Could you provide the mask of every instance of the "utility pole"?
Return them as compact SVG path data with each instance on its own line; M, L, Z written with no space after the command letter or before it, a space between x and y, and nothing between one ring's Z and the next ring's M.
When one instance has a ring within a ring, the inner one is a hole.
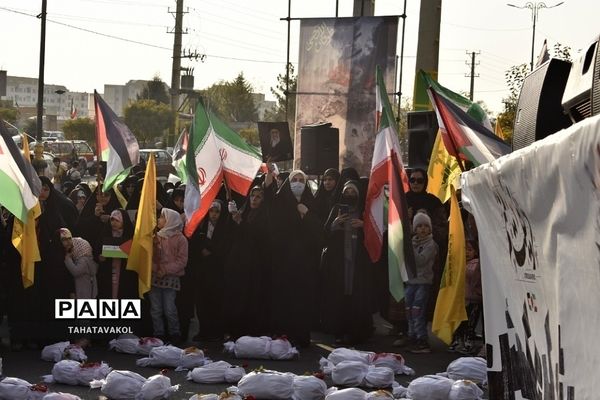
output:
M471 54L471 59L470 64L471 70L470 74L466 74L465 76L470 78L470 91L469 98L472 102L473 101L474 95L474 81L475 77L479 77L479 74L475 74L475 65L479 65L479 62L476 63L475 60L476 55L480 54L480 52L468 52L467 50L467 55ZM469 62L466 62L467 65L469 65Z
M38 86L37 109L37 120L36 139L38 143L41 143L43 128L43 117L44 81L45 59L45 40L46 32L47 0L42 0L42 11L37 17L41 19L40 57L39 64Z
M354 0L353 7L353 16L357 17L366 16L374 16L375 0Z
M430 74L437 81L439 58L439 50L442 0L421 0L420 7L417 53L415 69L415 80L413 100L413 110L431 110L431 105L426 90L425 84L418 76L418 71L422 70Z
M176 0L175 25L174 31L169 32L174 34L174 40L172 62L171 100L171 107L174 118L174 122L169 131L169 137L167 141L167 145L174 145L174 139L176 130L177 118L177 112L179 105L180 79L181 67L181 58L182 36L183 32L182 28L183 16L183 0Z

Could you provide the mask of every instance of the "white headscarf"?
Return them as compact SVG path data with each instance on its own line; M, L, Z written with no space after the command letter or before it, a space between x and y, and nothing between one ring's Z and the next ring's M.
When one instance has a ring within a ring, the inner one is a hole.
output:
M164 227L157 232L157 235L164 238L168 238L177 232L181 232L183 225L180 215L177 211L167 208L163 208L161 212L161 216L165 218L166 222Z

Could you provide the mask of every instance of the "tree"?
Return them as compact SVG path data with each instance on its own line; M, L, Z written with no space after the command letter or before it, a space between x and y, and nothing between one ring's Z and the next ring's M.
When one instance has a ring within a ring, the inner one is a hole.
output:
M169 106L158 102L154 100L139 100L128 105L125 109L125 123L144 146L155 144L156 139L163 135L173 122L173 114Z
M10 107L0 107L0 119L2 119L10 123L15 123L17 119L18 114L18 110L16 108Z
M34 137L36 136L37 132L37 119L35 118L31 118L33 119L28 119L23 129L26 133Z
M89 118L78 118L65 121L63 126L63 130L65 134L65 138L70 140L77 139L84 140L92 143L95 142L95 125L94 121Z
M203 95L207 106L210 110L226 122L248 122L257 120L257 110L252 95L253 88L240 71L240 73L232 82L224 81L219 81L203 91Z
M288 103L288 107L287 120L292 127L295 119L296 111L296 101L297 79L297 75L295 75L293 66L290 62L289 67L289 81L286 80L286 72L277 76L278 85L274 88L270 88L271 92L275 97L278 102L274 111L267 111L265 114L265 121L286 121L286 82L289 82Z
M249 144L256 147L260 147L260 141L258 131L256 128L243 128L239 130L239 135Z
M145 99L150 100L154 100L159 103L170 104L170 99L165 87L164 83L159 76L154 76L152 80L148 82L146 86L143 90L141 94L137 96L137 100L141 100Z

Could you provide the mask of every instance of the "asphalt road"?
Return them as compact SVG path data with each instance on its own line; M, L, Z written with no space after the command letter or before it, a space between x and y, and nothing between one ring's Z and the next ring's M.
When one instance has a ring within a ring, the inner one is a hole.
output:
M213 361L224 360L236 365L247 365L246 372L261 366L265 368L286 372L292 372L300 375L319 371L318 359L326 357L332 347L333 337L315 334L311 346L300 350L299 359L288 361L280 361L236 359L222 352L222 345L218 343L196 343ZM400 352L406 360L406 365L414 369L416 373L413 377L397 375L396 380L405 387L414 377L445 371L448 364L460 355L456 353L448 353L443 345L433 341L433 352L429 354L413 354L401 351L391 345L395 337L389 336L374 336L369 342L356 349L378 352ZM53 363L40 360L40 350L24 350L13 353L4 345L0 350L0 355L3 359L3 375L22 378L32 383L41 382L41 376L51 373ZM159 372L158 368L137 367L135 363L139 356L116 353L105 348L92 346L86 350L89 361L105 361L114 369L124 369L137 372L146 378ZM230 385L226 384L211 385L199 384L185 380L186 372L176 372L171 370L166 374L171 378L172 384L181 384L179 391L173 395L171 399L188 399L195 393L218 393ZM77 394L83 399L103 399L99 389L92 390L86 387L57 384L49 384L49 390ZM333 385L331 381L326 380L328 387Z

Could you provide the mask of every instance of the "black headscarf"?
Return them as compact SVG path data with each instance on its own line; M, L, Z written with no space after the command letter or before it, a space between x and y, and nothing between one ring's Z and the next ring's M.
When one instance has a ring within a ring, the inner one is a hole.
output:
M49 197L44 201L42 201L42 216L45 215L41 220L45 228L51 233L62 227L65 227L71 230L75 228L78 216L78 212L74 205L69 198L59 191L55 189L49 178L41 175L40 180L43 186L47 186L49 189Z
M408 205L408 207L413 209L413 215L420 209L426 209L430 217L436 215L438 209L442 207L441 201L435 196L427 192L428 176L426 170L419 168L415 168L409 173L411 175L416 172L420 172L424 178L423 191L418 193L410 190L406 193L406 198Z
M336 187L329 191L325 189L323 181L325 177L332 177L336 182L336 186L340 179L340 175L339 171L333 168L330 168L325 171L321 180L317 191L315 195L315 207L321 221L324 222L328 216L331 209L335 203L335 199Z
M345 183L351 180L358 181L360 178L358 172L353 167L349 167L341 170L340 174L335 190L334 197L335 203L339 203L343 188Z

